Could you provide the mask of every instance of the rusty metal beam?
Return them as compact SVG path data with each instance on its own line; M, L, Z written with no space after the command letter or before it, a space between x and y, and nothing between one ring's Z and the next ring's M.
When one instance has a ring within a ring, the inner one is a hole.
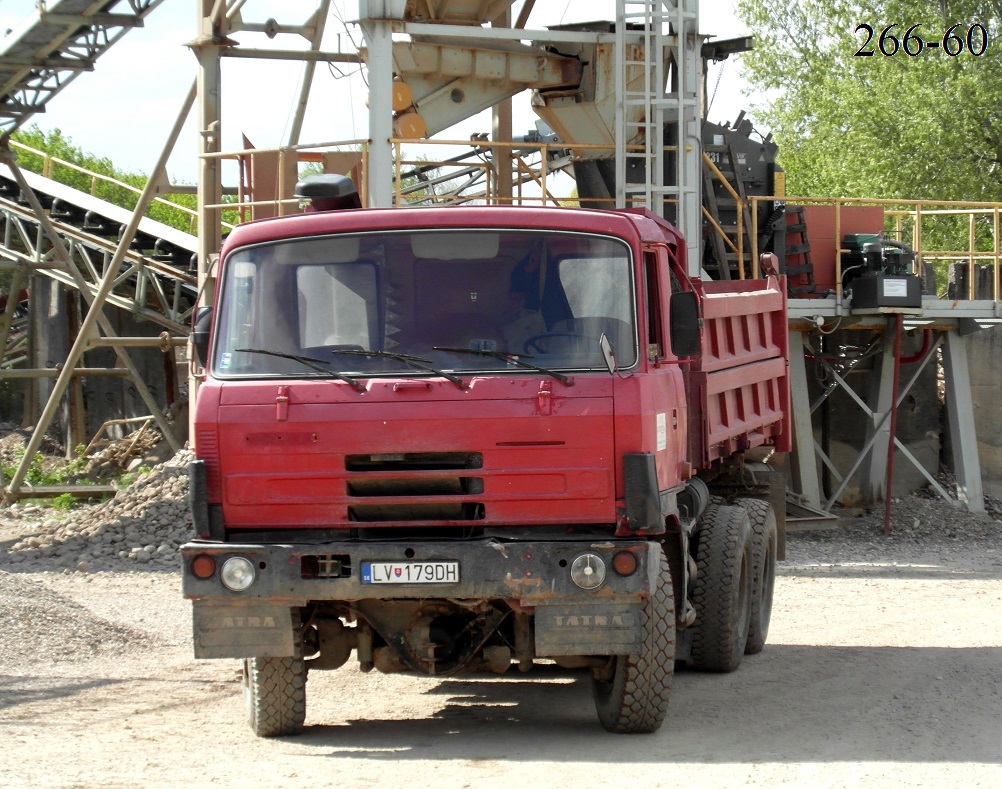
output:
M54 378L60 374L63 368L21 368L0 370L0 380L9 379ZM130 371L124 368L95 368L73 367L70 374L75 377L89 377L93 376L114 377L130 377Z

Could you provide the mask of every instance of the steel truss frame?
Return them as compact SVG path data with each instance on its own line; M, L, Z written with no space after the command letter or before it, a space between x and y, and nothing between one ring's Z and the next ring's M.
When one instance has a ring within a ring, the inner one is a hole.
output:
M3 503L8 504L26 495L22 490L30 465L73 377L77 374L76 367L86 349L103 340L114 349L122 366L127 370L136 389L173 451L179 450L181 445L170 424L104 311L114 288L143 267L124 263L130 253L130 247L148 206L166 178L166 164L186 119L195 101L195 86L192 85L148 181L110 259L105 259L103 271L99 272L93 265L89 255L83 256L87 263L83 268L94 278L88 282L63 239L62 235L52 222L8 150L5 154L6 162L38 223L36 237L41 239L43 233L51 245L51 256L40 244L31 247L39 252L39 271L49 276L58 271L67 274L89 305L65 362L59 370L50 395L33 430L23 456L8 485L4 489ZM131 273L123 276L123 265Z
M924 370L942 347L945 375L949 434L953 451L959 499L973 512L983 512L985 508L977 450L965 338L954 330L935 330L933 340L923 354L907 382L898 387L899 360L894 343L901 330L900 315L891 315L883 334L875 340L873 348L880 355L873 371L877 378L870 403L866 401L849 385L845 374L855 363L842 373L815 347L806 334L795 330L790 332L791 400L794 426L794 450L791 467L805 504L830 511L857 472L863 469L868 496L889 503L892 457L888 450L891 445L916 468L941 498L953 502L954 498L897 437L893 417ZM851 467L841 473L815 438L811 418L836 390L842 390L866 415L870 423L866 440ZM812 402L809 397L806 368L808 357L819 361L832 382ZM839 484L827 499L823 499L816 469L818 460L832 473Z
M97 294L101 281L115 254L117 244L60 221L50 219L53 228L59 235L65 247L69 263L60 260L40 218L25 207L0 198L0 268L20 267L23 276L33 272L41 273L72 288L83 287L93 297ZM113 281L106 303L179 334L187 333L194 307L196 277L192 274L129 249L124 256L119 274ZM0 367L11 367L11 361L0 350Z
M652 22L646 33L605 34L566 30L538 31L524 29L533 0L526 0L515 26L500 17L493 28L402 21L401 0L373 0L361 3L362 23L375 64L370 70L369 205L389 205L392 200L393 135L391 121L392 56L378 57L391 51L392 33L511 40L584 41L614 45L646 43L649 51L663 49L673 57L680 83L667 89L663 67L651 66L643 101L657 112L693 115L693 82L698 76L698 16L695 0L616 0L617 20L624 21L637 12ZM63 227L55 228L35 198L32 208L37 224L24 209L4 206L4 237L19 238L17 246L0 264L14 267L16 274L36 270L79 289L92 305L43 415L50 419L84 348L94 344L98 325L137 384L141 384L119 338L103 323L101 305L109 304L149 318L170 331L184 332L192 309L177 302L178 290L196 284L185 273L130 253L127 241L136 229L132 224L118 245L90 246L92 239ZM244 23L239 14L245 0L197 0L200 34L190 45L200 63L197 90L200 141L198 293L204 304L212 300L211 259L220 246L219 228L213 213L221 201L221 58L226 57L280 57L308 62L349 60L344 54L318 51L329 0L316 0L316 10L306 25L289 26L270 21L264 26ZM46 25L67 24L63 33L49 27L52 59L29 66L0 93L0 133L14 129L79 73L92 67L95 58L163 0L126 0L133 22L125 21L126 12L111 14L116 0L56 0L37 21ZM949 421L961 497L973 511L983 508L966 354L966 338L954 329L938 336L946 370ZM821 505L804 356L810 349L799 329L790 332L795 457L792 467L805 501ZM236 47L228 35L242 31L293 33L308 40L307 50L258 50ZM699 135L682 123L679 151L692 156L680 156L679 184L699 186ZM305 70L288 145L297 143L313 69ZM867 451L876 458L880 441L888 438L887 408L877 409L877 423ZM163 161L175 143L172 137L136 210L135 223L163 175ZM17 311L13 292L0 320L0 334L16 333ZM679 215L685 233L698 238L700 199L691 200L696 231L691 230L685 205ZM658 183L664 166L651 165L650 200L666 199ZM40 421L25 456L25 468L40 443L44 428ZM19 467L17 481L8 488L5 502L17 496L23 476ZM885 390L892 384L882 372L880 386ZM19 56L14 52L9 64L20 67ZM11 79L11 71L0 68L0 78ZM42 235L50 239L54 248L45 250ZM627 140L625 122L619 128L621 140ZM170 430L163 430L170 441L175 441ZM149 398L144 384L136 387Z

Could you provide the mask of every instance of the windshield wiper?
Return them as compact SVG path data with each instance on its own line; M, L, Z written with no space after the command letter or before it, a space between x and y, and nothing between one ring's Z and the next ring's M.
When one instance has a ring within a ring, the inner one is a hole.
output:
M249 348L237 348L235 352L253 353L294 360L306 366L327 376L339 379L347 383L358 392L364 392L366 388L354 378L345 374L330 369L328 361L311 357L263 349Z
M484 349L480 349L456 347L445 347L435 346L434 350L463 354L487 356L510 362L522 367L538 371L551 376L568 386L573 386L573 382L568 376L554 371L525 361L520 356L507 352Z
M351 355L374 358L388 358L402 361L416 368L424 370L445 378L461 389L465 389L465 383L460 377L450 374L431 366L431 359L405 354L382 351L346 350L332 349L331 353L335 355Z

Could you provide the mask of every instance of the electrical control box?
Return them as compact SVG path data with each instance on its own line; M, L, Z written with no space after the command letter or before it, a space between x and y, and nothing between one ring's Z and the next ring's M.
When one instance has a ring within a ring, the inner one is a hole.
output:
M921 281L919 277L911 274L895 275L868 272L851 281L852 309L888 307L920 308L922 303L921 296Z

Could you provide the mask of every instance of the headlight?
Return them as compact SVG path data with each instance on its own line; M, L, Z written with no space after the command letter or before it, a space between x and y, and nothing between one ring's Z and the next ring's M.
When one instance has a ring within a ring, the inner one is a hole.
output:
M571 565L570 574L572 581L579 587L586 590L594 589L602 585L606 577L606 566L601 557L592 553L586 553L575 558Z
M224 562L220 574L220 578L224 586L232 591L239 592L245 591L254 583L256 576L254 565L245 557L231 557Z

